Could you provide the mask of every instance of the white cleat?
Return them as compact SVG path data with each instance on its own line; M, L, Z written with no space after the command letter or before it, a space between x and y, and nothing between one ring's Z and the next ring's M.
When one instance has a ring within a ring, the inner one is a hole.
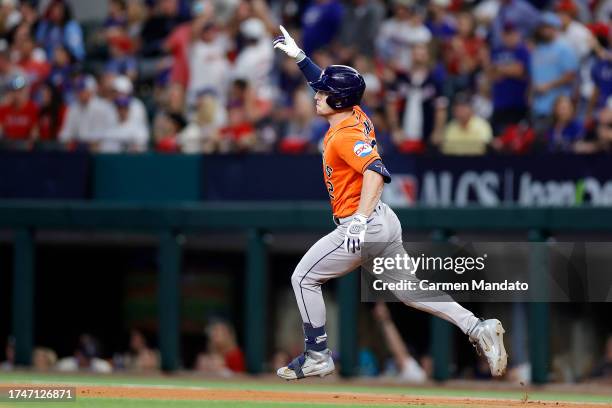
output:
M483 353L489 364L492 376L496 377L501 376L505 373L507 365L507 354L504 346L503 337L505 331L500 321L496 319L490 319L488 320L480 321L469 333L470 342L475 346L479 354Z
M286 380L292 380L301 379L306 377L317 376L323 377L333 372L335 368L330 349L326 349L319 352L311 350L306 351L306 352L292 361L288 366L282 367L277 370L277 375Z

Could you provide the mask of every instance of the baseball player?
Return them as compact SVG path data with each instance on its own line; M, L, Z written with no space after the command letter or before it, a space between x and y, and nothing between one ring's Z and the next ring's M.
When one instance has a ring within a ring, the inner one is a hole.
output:
M305 341L305 351L288 365L277 370L277 376L289 380L313 376L325 376L335 371L331 353L327 345L326 314L321 285L330 279L345 275L361 264L361 247L366 242L386 243L391 252L403 250L401 224L391 208L380 200L384 184L390 182L391 177L377 151L374 128L371 121L359 106L365 87L364 79L354 68L341 65L332 65L322 70L300 49L284 27L280 26L282 34L273 41L274 46L295 60L315 93L316 113L328 120L330 126L323 141L323 175L329 195L336 229L322 238L309 249L296 267L291 280L303 322ZM498 319L482 320L444 294L445 301L428 302L410 299L405 291L398 291L393 294L407 305L433 314L458 326L475 346L487 359L493 376L501 376L506 370L507 356L503 342L504 329ZM385 274L386 280L417 279L414 274L398 273Z

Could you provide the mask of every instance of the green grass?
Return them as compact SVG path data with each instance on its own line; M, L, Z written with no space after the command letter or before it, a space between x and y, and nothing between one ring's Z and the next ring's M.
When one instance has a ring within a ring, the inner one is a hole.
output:
M444 397L470 397L520 400L524 394L521 390L457 390L442 386L432 387L386 386L371 386L331 381L326 384L303 382L294 382L274 381L264 382L249 378L242 380L214 380L184 377L139 377L120 375L107 376L35 374L20 372L18 373L0 373L0 383L55 383L79 385L125 385L187 387L205 388L223 390L238 390L300 392L332 392L365 393ZM135 408L160 406L172 408L208 407L219 408L237 407L244 408L275 408L288 405L283 403L206 401L177 401L143 400L79 398L77 404L69 403L60 405L74 408L105 407ZM601 403L612 403L612 396L529 390L529 400L536 400ZM302 403L291 403L291 408L314 406L318 408L337 408L342 405ZM52 404L44 403L44 407L60 407L57 403ZM41 404L28 403L26 407L35 407Z

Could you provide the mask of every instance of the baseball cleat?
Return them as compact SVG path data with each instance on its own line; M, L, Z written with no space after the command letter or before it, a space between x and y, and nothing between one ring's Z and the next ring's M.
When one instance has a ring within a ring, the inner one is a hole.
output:
M317 376L323 377L333 372L335 368L330 349L326 349L319 352L311 350L308 350L298 357L293 360L288 366L282 367L277 370L277 375L282 378L288 380L292 380L301 379L306 377Z
M470 342L475 346L479 355L484 354L488 362L493 377L501 376L505 373L507 364L507 355L503 341L503 335L505 331L500 321L496 319L490 319L488 320L481 320L469 333Z

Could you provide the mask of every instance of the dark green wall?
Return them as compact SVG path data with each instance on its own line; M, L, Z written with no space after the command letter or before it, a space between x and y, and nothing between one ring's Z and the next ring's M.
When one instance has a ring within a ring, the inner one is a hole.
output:
M197 201L200 197L200 164L201 156L144 154L126 155L103 154L94 156L93 199L100 200L130 202L160 202Z

